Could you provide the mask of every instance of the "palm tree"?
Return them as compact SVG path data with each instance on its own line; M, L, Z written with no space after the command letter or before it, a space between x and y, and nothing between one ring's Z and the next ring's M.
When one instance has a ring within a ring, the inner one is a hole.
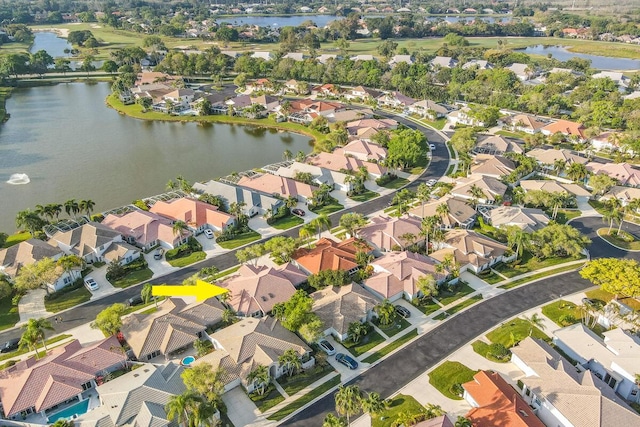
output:
M293 155L291 151L287 149L283 152L283 160L286 161L290 161L293 157Z
M425 411L426 409L425 415L427 419L431 419L442 416L442 415L446 414L446 410L445 412L441 407L441 406L429 403L428 402L425 406Z
M473 427L473 423L467 418L459 415L455 422L454 426L457 427Z
M369 329L367 325L358 321L356 321L349 324L347 335L354 343L358 343L364 336L366 336L369 331Z
M420 234L425 237L425 248L427 255L429 251L429 238L430 234L434 229L440 220L438 216L429 216L422 219L421 226L421 230Z
M584 181L587 177L589 173L585 165L577 163L571 163L567 169L567 177L573 181Z
M363 411L371 414L371 416L375 416L381 413L388 408L388 402L384 399L381 398L380 394L375 392L368 393L367 399L361 399L361 404Z
M417 289L422 293L422 298L430 298L438 295L438 289L436 281L432 274L427 274L422 276L418 277L416 284Z
M48 351L45 340L45 330L55 330L51 324L47 319L43 318L33 319L33 318L28 320L27 324L23 325L22 328L29 332L33 336L41 340L46 352Z
M475 184L473 184L470 188L468 192L473 198L474 201L475 199L475 207L473 208L477 209L479 204L479 200L482 199L486 199L486 195L482 189L482 188Z
M308 246L310 249L312 237L315 235L316 231L315 225L311 223L307 223L303 225L302 225L299 231L299 238L303 240L307 240L308 238Z
M298 203L298 199L294 196L290 196L283 202L285 202L285 206L290 209L296 207Z
M297 162L303 163L306 159L307 156L305 152L303 151L298 151L298 152L295 157Z
M39 204L37 205L36 205L34 209L34 213L38 215L38 216L42 218L46 218L47 216L47 212L45 206Z
M68 216L71 216L72 212L74 212L74 207L78 206L77 205L77 201L76 203L75 199L71 199L64 202L64 209Z
M226 308L222 313L222 320L225 324L229 325L233 323L238 319L237 317L237 313L231 308ZM229 293L225 293L224 295L228 294Z
M530 238L530 234L526 233L524 230L517 226L508 226L507 229L507 240L508 244L511 248L515 250L516 255L516 259L522 255L523 248L525 248Z
M345 418L336 416L332 413L328 413L330 414L327 414L323 422L322 427L348 427L347 421Z
M444 218L450 213L450 210L448 205L446 202L439 205L438 205L436 209L436 213L442 218L442 222L444 222Z
M283 367L288 374L289 377L297 373L302 367L302 361L301 361L298 353L292 348L290 348L283 353L278 359L279 364Z
M180 187L179 186L174 180L170 179L166 185L166 189L171 191L176 190Z
M172 227L173 235L175 236L179 236L180 240L179 239L179 243L182 243L183 236L188 229L187 225L184 221L178 220L176 221L175 221Z
M621 206L621 202L616 198L610 198L605 204L605 210L603 214L603 221L609 221L609 227L608 234L610 234L613 226L614 221L621 221L621 214L620 210Z
M347 425L350 425L350 416L359 413L361 408L362 393L357 385L344 386L342 384L334 396L335 400L336 410L339 415L343 415L347 417Z
M203 400L198 394L193 391L187 390L181 394L172 396L169 401L165 406L165 410L169 421L175 420L178 424L181 424L186 427L192 424L193 419L191 415L194 409Z
M80 210L86 212L86 215L89 216L93 210L95 206L95 202L91 200L82 200L79 202L79 206Z
M394 305L386 298L384 300L374 307L374 310L380 319L380 323L384 325L388 325L392 323L395 318L396 314Z
M565 161L561 159L557 159L554 163L553 165L553 169L556 174L556 175L560 176L564 171L566 167L566 163Z
M27 210L21 211L16 215L16 227L20 229L24 228L28 231L34 236L46 223L41 217L28 209Z
M27 348L29 351L33 349L35 352L35 356L37 360L39 357L37 350L37 345L39 338L35 333L35 331L27 329L22 333L19 343L19 348L23 349Z
M406 243L405 248L412 246L415 242L417 238L417 237L414 233L406 232L408 233L404 233L398 237Z
M217 410L216 405L199 395L199 400L191 410L190 413L190 425L193 427L221 425L215 417Z
M421 218L425 219L424 218L424 210L425 202L429 200L431 196L431 193L432 189L424 183L422 183L418 185L416 192L417 197L420 202L421 202L422 208Z
M263 395L266 390L270 377L268 368L264 365L259 364L251 371L247 377L248 383L253 384L254 388L258 390L258 395Z
M313 228L314 227L318 234L318 238L319 240L321 235L322 231L330 229L332 224L330 219L327 214L321 214L312 220L311 220L309 224L313 224Z
M152 291L153 293L153 287L150 283L146 283L141 290L141 291L140 295L144 303L144 304L148 304L151 300L151 298L153 298L157 308L157 300L153 296Z

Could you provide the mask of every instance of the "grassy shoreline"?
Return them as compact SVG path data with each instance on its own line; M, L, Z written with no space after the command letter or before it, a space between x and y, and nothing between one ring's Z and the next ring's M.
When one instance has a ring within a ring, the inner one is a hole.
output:
M9 118L9 114L7 114L6 105L6 101L11 95L13 89L10 87L6 87L2 86L4 87L0 87L0 123L6 122Z

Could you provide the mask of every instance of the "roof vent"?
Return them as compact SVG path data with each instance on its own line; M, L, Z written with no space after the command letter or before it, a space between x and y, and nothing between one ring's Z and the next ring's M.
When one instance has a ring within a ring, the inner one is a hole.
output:
M138 377L140 375L136 373L132 375L135 377Z
M261 296L262 301L267 301L267 297L263 296Z

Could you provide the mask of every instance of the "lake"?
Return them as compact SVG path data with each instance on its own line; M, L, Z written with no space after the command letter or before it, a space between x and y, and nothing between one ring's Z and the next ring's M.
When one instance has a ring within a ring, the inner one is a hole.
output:
M344 19L344 17L331 15L315 14L309 15L270 16L232 16L216 18L216 22L219 23L225 22L235 25L256 25L262 27L268 27L275 26L279 27L290 26L298 26L302 23L309 20L313 21L318 27L323 27L327 25L331 22L338 19Z
M517 50L525 53L546 56L550 53L556 60L565 61L575 57L591 60L591 67L595 69L608 70L640 70L640 60L624 58L619 58L570 52L567 48L560 46L552 46L537 45Z
M11 233L15 230L15 213L38 204L61 203L71 198L94 200L98 212L130 203L135 199L162 193L168 181L181 174L190 182L207 180L281 161L284 150L310 152L312 148L308 137L296 134L261 128L221 124L201 126L195 123L151 122L133 119L119 114L104 104L110 89L108 83L71 83L43 87L16 89L7 101L7 110L12 117L0 127L0 231ZM6 182L15 172L28 174L31 183L23 185L13 185Z
M65 49L71 50L72 46L68 43L66 39L58 37L54 32L34 32L34 41L30 49L30 53L34 53L40 50L44 50L54 58L63 57L70 57L71 53L65 53Z

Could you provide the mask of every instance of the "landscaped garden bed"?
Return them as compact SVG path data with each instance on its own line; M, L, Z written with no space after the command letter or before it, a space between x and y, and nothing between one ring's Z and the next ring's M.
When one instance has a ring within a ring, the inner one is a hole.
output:
M290 377L288 376L283 376L277 379L277 381L283 388L290 397L312 384L316 381L326 376L332 372L335 372L333 368L329 363L322 364L324 365L317 364L311 368L300 372Z
M563 327L580 322L583 316L582 310L573 303L565 300L559 300L542 307L542 313L559 326Z
M506 363L510 361L511 352L503 345L499 343L495 343L489 344L481 340L477 340L472 343L472 347L474 351L489 360L494 362L501 363Z
M608 228L602 228L597 230L597 234L603 239L609 243L620 248L627 250L633 250L637 251L640 250L640 240L631 234L625 231L621 231L619 234L616 229L612 229L610 233Z
M257 232L253 230L250 230L234 235L232 239L220 241L218 238L216 241L222 248L231 250L236 248L247 244L260 239L261 235Z
M202 250L202 246L194 237L190 237L186 243L179 246L166 252L165 258L170 265L174 267L183 267L205 259L206 255Z
M404 413L413 414L418 414L425 411L424 407L413 397L409 395L399 394L388 400L388 408L375 417L371 417L371 427L390 427L394 426L400 414Z

